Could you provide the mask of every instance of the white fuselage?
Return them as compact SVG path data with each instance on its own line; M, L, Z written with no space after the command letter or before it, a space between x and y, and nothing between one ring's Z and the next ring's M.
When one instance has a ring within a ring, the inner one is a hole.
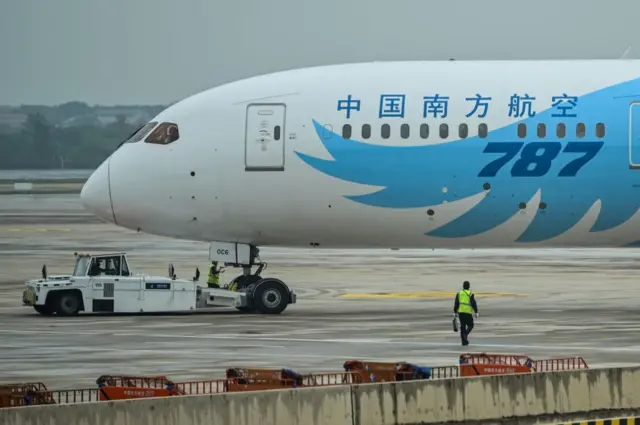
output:
M83 189L82 200L90 211L115 224L149 233L193 240L238 242L261 246L367 248L443 248L533 246L625 246L640 240L640 226L636 214L640 205L640 161L640 110L634 114L634 102L640 102L640 61L600 61L391 62L328 66L276 73L227 84L187 98L159 114L138 138L123 144L95 172ZM164 123L176 124L179 137L169 144L146 143L152 129ZM491 98L485 116L480 108L471 115L476 94ZM515 149L509 161L490 172L485 167L511 149ZM513 95L533 97L531 111L515 105ZM549 154L547 163L529 166L523 162ZM586 155L591 157L582 164L569 162ZM565 95L567 100L554 106L553 98ZM446 104L426 99L448 97ZM525 123L527 135L519 133Z

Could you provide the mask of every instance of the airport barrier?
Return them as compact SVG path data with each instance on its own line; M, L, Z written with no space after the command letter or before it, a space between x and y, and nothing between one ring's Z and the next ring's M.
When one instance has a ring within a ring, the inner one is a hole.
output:
M50 390L42 383L17 383L0 385L0 408L9 408L47 404L59 404L175 396L186 395L207 395L220 393L357 384L379 382L396 382L416 380L429 380L476 376L583 369L588 367L582 357L559 358L540 360L534 360L528 356L519 354L464 353L459 356L459 366L421 366L405 362L375 362L359 360L349 360L344 363L342 372L330 372L301 374L289 369L257 368L226 368L225 378L219 379L182 382L175 382L164 376L140 376L102 375L96 380L97 388Z
M321 424L350 425L396 425L448 423L496 424L500 423L543 424L640 414L640 367L609 369L583 369L561 372L483 376L451 379L377 383L230 393L202 396L181 396L65 405L20 407L0 410L0 425L56 425L79 424L106 425L150 424L159 425L197 425L205 423L209 425L317 425Z
M0 425L74 425L78 424L95 425L244 425L322 425L326 424L345 425L353 425L351 409L351 388L347 386L322 387L299 390L277 390L219 394L207 396L185 396L150 399L129 400L71 405L22 407L0 410Z

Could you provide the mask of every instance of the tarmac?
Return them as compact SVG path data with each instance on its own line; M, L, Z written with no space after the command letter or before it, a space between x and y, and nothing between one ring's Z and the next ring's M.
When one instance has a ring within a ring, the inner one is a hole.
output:
M583 356L591 367L636 365L639 354L640 250L634 248L589 250L330 250L261 248L261 258L270 264L264 275L282 278L298 293L298 301L279 316L247 315L225 307L204 313L173 315L81 315L74 318L40 317L33 309L20 305L24 280L39 277L44 262L52 275L72 272L75 252L127 251L132 271L166 275L169 261L174 264L178 277L191 278L197 266L206 277L208 245L141 234L101 222L81 209L77 195L13 195L0 198L0 382L40 381L55 389L95 387L95 379L102 374L163 374L176 381L222 378L225 368L237 366L287 367L300 372L339 371L346 360L409 361L428 366L457 364L457 356L464 352L522 353L537 358ZM464 280L470 280L481 310L468 347L463 347L451 324L454 295ZM222 280L231 280L237 271L228 268Z

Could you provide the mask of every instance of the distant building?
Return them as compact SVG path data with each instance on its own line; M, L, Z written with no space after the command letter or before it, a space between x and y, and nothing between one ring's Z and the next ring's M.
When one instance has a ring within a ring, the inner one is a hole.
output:
M27 114L22 113L17 111L13 108L9 107L0 106L0 128L6 128L13 131L20 129L27 120Z
M100 121L95 115L90 114L86 115L78 116L70 118L63 121L60 125L60 127L69 127L92 126L102 126Z
M98 107L90 114L69 118L61 123L61 127L86 126L105 126L116 123L122 117L127 124L138 126L142 125L150 121L152 117L150 113L140 108L115 107L111 108L103 107Z
M121 115L127 124L136 125L143 125L150 121L152 117L148 112L140 109L131 109L127 110L123 108L115 108L110 110L108 109L98 111L98 118L104 126L105 125L116 123Z
M79 108L75 108L76 114L68 107L62 112L60 107L34 106L30 105L14 106L0 105L0 131L11 132L20 130L27 120L29 113L42 113L49 123L55 126L64 127L93 126L102 127L114 124L123 119L126 124L138 127L147 123L156 115L166 107L161 105L111 106L99 106Z

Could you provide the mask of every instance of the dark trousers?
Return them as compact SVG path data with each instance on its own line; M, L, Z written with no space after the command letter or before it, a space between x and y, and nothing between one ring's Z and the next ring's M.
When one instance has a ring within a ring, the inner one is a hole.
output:
M460 322L460 333L461 339L463 343L468 343L468 336L471 332L474 326L473 314L463 313L459 313L458 315Z

